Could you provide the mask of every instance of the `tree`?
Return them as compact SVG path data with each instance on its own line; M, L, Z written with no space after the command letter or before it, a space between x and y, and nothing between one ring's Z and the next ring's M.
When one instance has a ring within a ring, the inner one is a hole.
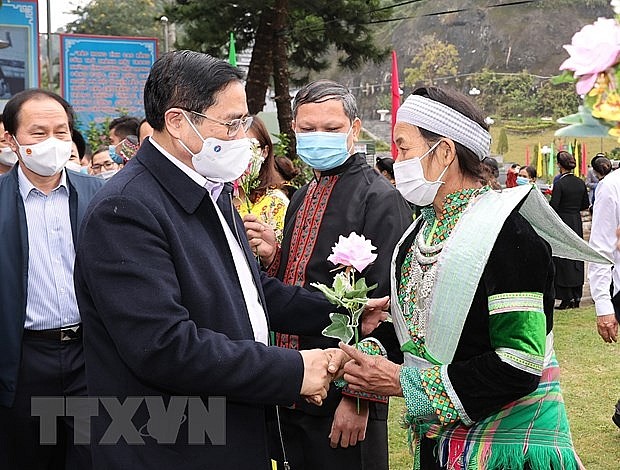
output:
M410 86L420 82L424 82L433 86L435 78L445 76L455 76L458 71L458 66L460 59L457 48L452 44L438 40L434 35L423 37L419 52L415 54L411 62L414 67L405 69L405 84Z
M574 91L574 85L566 83L555 85L547 80L541 83L539 79L524 70L520 73L498 73L485 70L472 76L471 83L483 91L476 99L487 113L506 118L514 118L515 116L530 117L551 116L556 118L570 114L576 111L580 101L578 96Z
M509 148L507 135L506 131L503 127L500 132L496 149L497 154L502 155L503 155L508 152Z
M309 72L326 70L335 54L341 67L355 69L368 60L377 61L383 59L389 51L374 44L371 22L389 18L391 9L381 8L382 0L318 0L311 2L303 0L242 0L224 4L216 0L186 0L166 7L166 15L184 28L184 38L178 46L210 53L215 56L224 57L228 46L228 35L230 31L235 32L237 51L253 45L253 52L247 79L246 90L250 114L263 110L267 90L272 79L276 96L280 131L287 134L291 142L288 157L294 157L294 134L291 129L292 114L290 108L289 81L293 75L300 81L307 81Z
M79 6L71 13L78 16L76 20L66 25L67 32L74 33L94 34L116 36L132 36L155 37L163 41L163 34L160 19L164 11L165 0L92 0L84 6Z
M555 85L549 81L545 81L537 90L537 113L541 116L549 116L557 118L571 114L575 112L580 104L580 99L576 92L573 84L566 83Z

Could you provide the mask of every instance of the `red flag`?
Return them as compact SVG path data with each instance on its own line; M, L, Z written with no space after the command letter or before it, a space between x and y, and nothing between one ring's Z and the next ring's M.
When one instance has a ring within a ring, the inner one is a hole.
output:
M586 143L584 142L582 143L581 162L581 174L585 176L586 174L587 176L587 167L588 163L587 160L586 147Z
M391 85L391 94L392 98L391 109L391 124L392 132L391 153L394 160L396 158L398 153L393 134L396 121L396 117L397 111L400 105L400 87L398 75L397 57L394 49L392 52L392 62Z
M530 164L530 155L529 146L526 146L525 164L525 166L529 166Z

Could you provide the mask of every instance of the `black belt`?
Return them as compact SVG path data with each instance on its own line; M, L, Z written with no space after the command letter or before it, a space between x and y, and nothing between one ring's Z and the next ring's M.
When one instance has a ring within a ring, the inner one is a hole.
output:
M61 328L41 330L24 330L24 336L34 338L46 339L64 342L65 341L73 341L82 338L82 324L77 324Z

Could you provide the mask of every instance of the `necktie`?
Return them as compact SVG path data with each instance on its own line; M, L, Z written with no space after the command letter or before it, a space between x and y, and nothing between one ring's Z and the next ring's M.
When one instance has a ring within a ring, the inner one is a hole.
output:
M233 212L232 199L232 186L230 183L226 183L223 188L216 202L225 219L238 242L241 246L241 244L238 233L238 229L235 223Z

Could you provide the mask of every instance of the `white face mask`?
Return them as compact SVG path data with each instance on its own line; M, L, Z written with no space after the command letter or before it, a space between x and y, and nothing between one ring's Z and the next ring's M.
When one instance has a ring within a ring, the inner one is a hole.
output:
M73 171L80 172L81 172L82 168L80 164L74 161L69 161L65 164L65 168L66 168Z
M29 169L35 173L42 176L51 176L61 171L71 156L72 141L65 141L51 137L42 142L31 145L20 145L14 137L19 147L19 154L21 155L23 164Z
M406 200L420 207L426 206L432 203L437 193L440 186L445 183L441 179L447 171L448 167L444 169L435 182L431 182L425 179L423 168L422 169L421 160L431 153L437 147L441 141L438 141L425 153L422 156L395 163L393 165L396 187Z
M95 176L99 177L105 180L107 180L109 179L117 173L118 173L119 169L113 169L111 170L107 170L102 172Z
M192 163L196 171L210 181L219 182L230 182L239 178L247 168L252 156L252 144L249 138L245 138L230 140L222 140L212 137L204 139L191 121L183 111L183 114L192 128L203 142L201 150L195 155L179 138L181 144L192 156Z
M0 164L2 164L8 166L12 166L16 163L18 159L17 156L10 147L0 148Z

